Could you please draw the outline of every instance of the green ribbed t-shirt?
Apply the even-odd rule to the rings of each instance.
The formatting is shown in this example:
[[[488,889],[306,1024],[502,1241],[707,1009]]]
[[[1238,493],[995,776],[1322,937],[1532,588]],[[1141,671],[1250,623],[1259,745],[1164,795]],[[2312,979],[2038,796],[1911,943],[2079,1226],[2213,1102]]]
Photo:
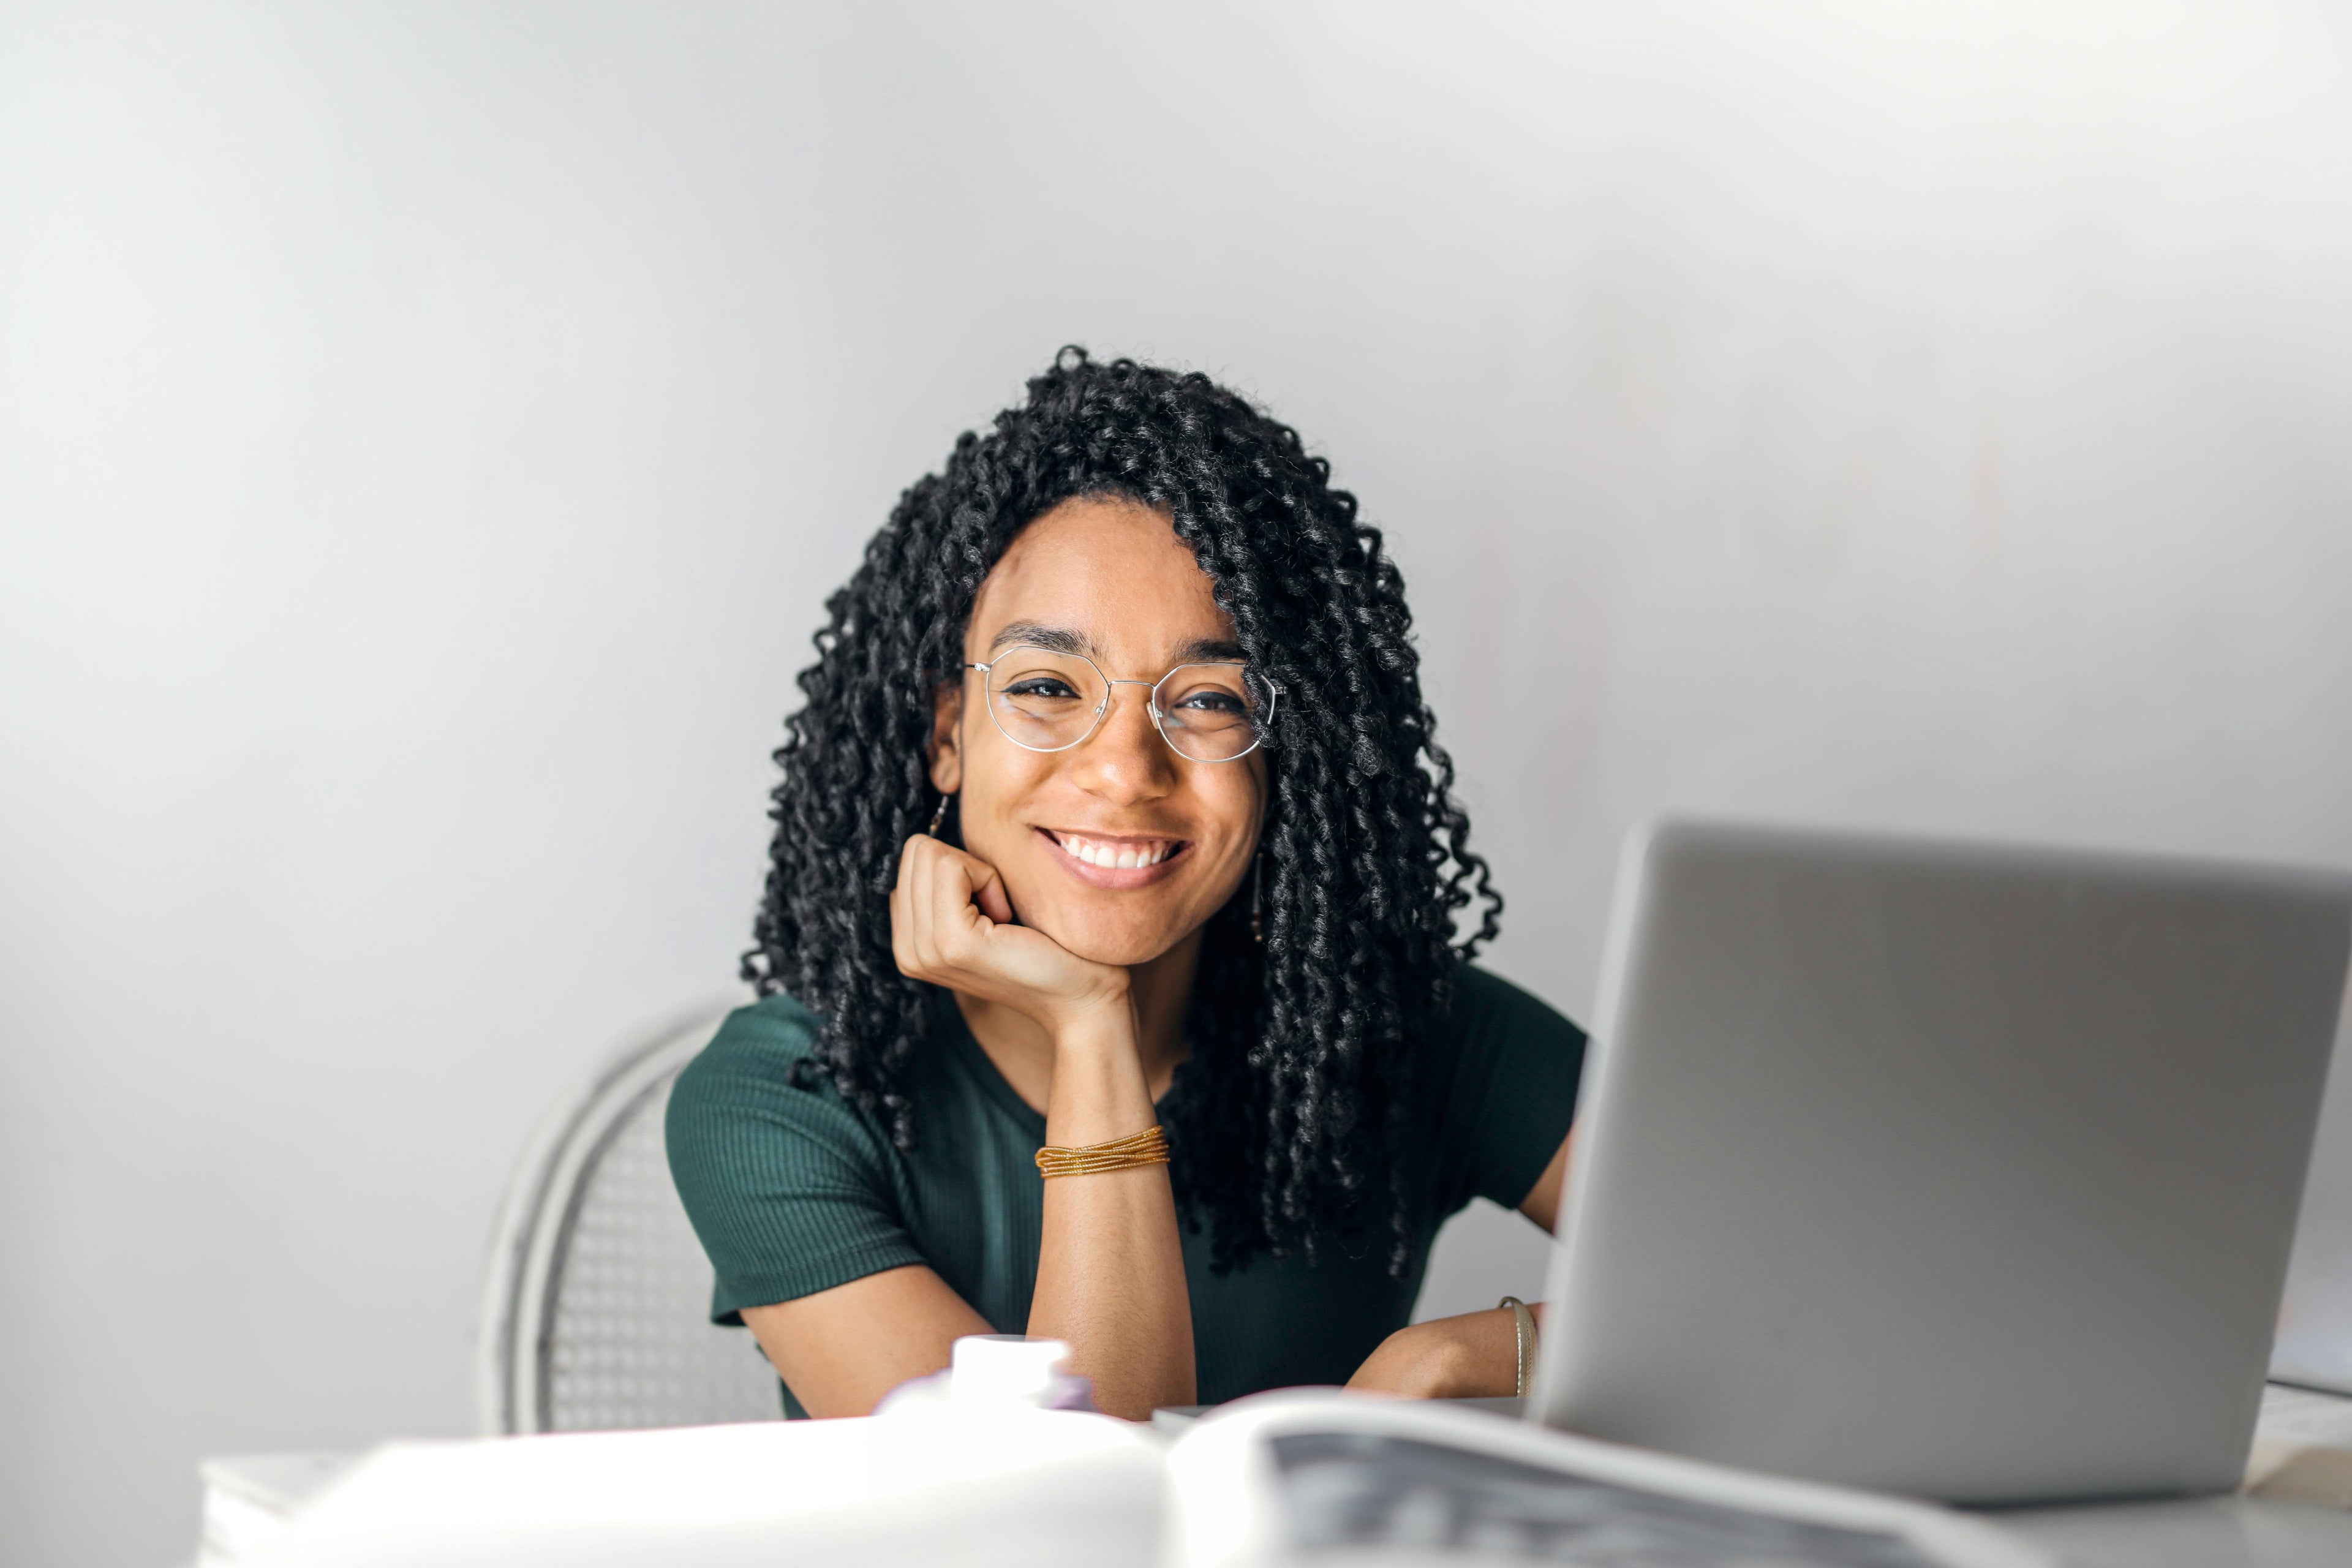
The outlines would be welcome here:
[[[901,1152],[880,1126],[819,1078],[797,1086],[792,1068],[810,1054],[817,1020],[781,994],[735,1012],[675,1083],[667,1115],[667,1153],[679,1194],[716,1271],[712,1320],[740,1325],[741,1309],[799,1298],[895,1267],[927,1264],[999,1332],[1024,1332],[1039,1257],[1043,1184],[1033,1157],[1045,1138],[1044,1117],[1021,1100],[973,1038],[948,993],[933,993],[928,1037],[913,1068],[917,1148]],[[1388,1334],[1407,1323],[1432,1238],[1445,1218],[1478,1195],[1516,1207],[1559,1146],[1571,1121],[1586,1037],[1573,1023],[1511,984],[1466,964],[1458,971],[1451,1017],[1424,1046],[1413,1112],[1427,1141],[1429,1179],[1410,1275],[1391,1279],[1381,1252],[1356,1258],[1332,1247],[1316,1261],[1265,1258],[1221,1276],[1211,1271],[1210,1236],[1186,1226],[1181,1243],[1194,1331],[1198,1397],[1213,1404],[1274,1386],[1344,1383]],[[785,1413],[803,1414],[787,1388]]]

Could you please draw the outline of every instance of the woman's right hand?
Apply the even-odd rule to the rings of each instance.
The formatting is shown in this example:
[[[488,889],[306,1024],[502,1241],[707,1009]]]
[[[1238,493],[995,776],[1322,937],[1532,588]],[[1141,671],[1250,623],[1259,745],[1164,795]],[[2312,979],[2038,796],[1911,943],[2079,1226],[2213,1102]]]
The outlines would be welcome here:
[[[902,974],[1011,1007],[1055,1036],[1078,1020],[1127,1005],[1129,979],[1125,969],[1079,958],[1039,931],[1015,924],[1009,898],[995,868],[929,835],[916,835],[905,842],[890,901],[894,958]]]

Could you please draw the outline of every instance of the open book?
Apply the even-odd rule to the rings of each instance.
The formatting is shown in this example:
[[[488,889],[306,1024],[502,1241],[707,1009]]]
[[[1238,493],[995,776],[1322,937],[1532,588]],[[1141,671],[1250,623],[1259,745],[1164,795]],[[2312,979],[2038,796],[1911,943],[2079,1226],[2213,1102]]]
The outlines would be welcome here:
[[[1261,1564],[1573,1563],[1596,1568],[1772,1568],[1799,1563],[1838,1568],[2017,1568],[2047,1561],[2036,1548],[1980,1521],[1918,1502],[1770,1478],[1578,1437],[1455,1406],[1307,1394],[1247,1400],[1186,1433],[1170,1451],[1166,1562],[1180,1568],[1250,1568]]]
[[[1558,1434],[1475,1409],[1299,1390],[1240,1401],[1199,1422],[1171,1444],[1109,1417],[1050,1410],[929,1408],[853,1420],[387,1446],[361,1462],[303,1510],[260,1561],[305,1568],[347,1568],[429,1561],[438,1564],[923,1564],[1188,1568],[1564,1563],[1600,1568],[2043,1568],[2042,1552],[1986,1521],[1920,1503],[1759,1476]]]

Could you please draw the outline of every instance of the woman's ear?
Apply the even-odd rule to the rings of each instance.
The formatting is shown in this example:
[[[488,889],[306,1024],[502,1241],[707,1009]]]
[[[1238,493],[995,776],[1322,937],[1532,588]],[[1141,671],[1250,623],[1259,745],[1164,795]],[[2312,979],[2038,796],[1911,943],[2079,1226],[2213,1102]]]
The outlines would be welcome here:
[[[929,770],[932,784],[941,795],[954,795],[961,788],[961,758],[960,744],[960,727],[962,681],[957,680],[941,684],[934,692],[934,724],[929,746]]]

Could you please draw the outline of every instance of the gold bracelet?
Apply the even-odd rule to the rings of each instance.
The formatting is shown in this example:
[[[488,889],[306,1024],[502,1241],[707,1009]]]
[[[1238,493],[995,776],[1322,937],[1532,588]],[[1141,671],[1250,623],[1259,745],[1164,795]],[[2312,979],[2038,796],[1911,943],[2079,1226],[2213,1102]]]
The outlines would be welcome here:
[[[1513,1296],[1505,1296],[1497,1307],[1510,1309],[1514,1315],[1516,1347],[1516,1377],[1515,1396],[1524,1400],[1527,1394],[1533,1366],[1537,1332],[1532,1312],[1521,1300]]]
[[[1168,1163],[1169,1153],[1163,1129],[1156,1124],[1137,1134],[1102,1143],[1076,1148],[1041,1147],[1034,1159],[1043,1178],[1099,1173]]]

